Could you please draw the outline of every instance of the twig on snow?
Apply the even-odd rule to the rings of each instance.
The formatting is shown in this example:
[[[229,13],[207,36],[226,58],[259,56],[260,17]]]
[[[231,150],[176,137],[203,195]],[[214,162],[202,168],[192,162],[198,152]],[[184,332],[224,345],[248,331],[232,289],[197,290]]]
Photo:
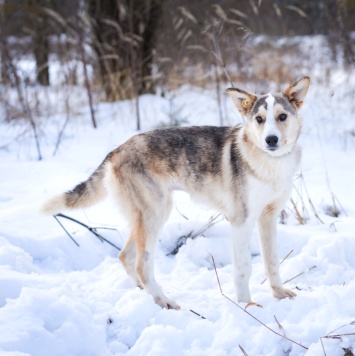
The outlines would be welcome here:
[[[71,240],[79,247],[80,247],[79,243],[77,242],[65,228],[58,218],[56,217],[58,216],[54,215],[53,216],[55,219],[63,229]]]
[[[280,323],[277,319],[275,315],[274,314],[274,318],[276,322],[277,323],[280,330],[282,330],[283,335],[285,336],[285,334],[286,336],[285,331]]]
[[[348,323],[343,325],[328,333],[329,334],[327,335],[332,334],[336,331],[337,331],[342,328],[346,326],[353,325],[355,325],[355,321],[350,322],[352,323]]]
[[[307,272],[317,267],[318,266],[313,266],[309,268],[293,277],[289,279],[282,283],[285,284],[291,281]]]
[[[329,335],[328,335],[320,337],[320,339],[323,350],[324,355],[327,356],[322,339],[340,339],[345,336],[355,336],[355,333],[348,333],[346,334]]]
[[[173,255],[176,255],[181,247],[186,244],[187,239],[194,239],[197,237],[201,235],[211,227],[217,223],[224,220],[223,216],[221,217],[222,214],[218,213],[210,217],[210,218],[206,224],[200,229],[196,231],[197,232],[192,231],[188,234],[180,237],[177,241],[176,247],[169,253],[168,252],[167,256]],[[186,217],[181,214],[183,217],[187,219]]]
[[[61,222],[59,221],[58,217],[64,218],[76,223],[82,226],[88,230],[98,238],[102,242],[106,242],[117,249],[117,250],[121,251],[122,250],[110,241],[105,238],[96,231],[99,229],[114,230],[118,231],[117,230],[113,228],[103,227],[91,227],[85,224],[78,220],[68,216],[60,213],[61,214],[53,215],[53,216],[57,221],[66,233],[77,246],[80,246],[71,235],[65,228]]]
[[[203,319],[207,319],[205,317],[196,312],[191,309],[190,308],[190,312],[191,312],[196,315]]]
[[[241,345],[239,345],[239,347],[241,350],[244,356],[248,356],[248,355],[244,349],[243,349]]]
[[[332,334],[336,331],[346,326],[353,325],[355,325],[355,321],[352,321],[352,322],[341,326],[332,331],[326,335],[321,337],[320,336],[320,340],[322,347],[324,355],[327,356],[326,353],[322,338],[323,339],[340,339],[345,336],[355,336],[355,333],[351,333],[339,334],[329,335]],[[351,354],[347,353],[344,354],[347,355],[352,355],[352,352]]]
[[[239,305],[230,298],[224,294],[221,285],[218,275],[214,258],[210,253],[214,267],[215,272],[217,279],[221,295],[224,297],[236,306],[241,310],[266,328],[273,333],[297,345],[307,350],[308,350],[308,348],[297,342],[279,333],[272,329],[253,315]]]

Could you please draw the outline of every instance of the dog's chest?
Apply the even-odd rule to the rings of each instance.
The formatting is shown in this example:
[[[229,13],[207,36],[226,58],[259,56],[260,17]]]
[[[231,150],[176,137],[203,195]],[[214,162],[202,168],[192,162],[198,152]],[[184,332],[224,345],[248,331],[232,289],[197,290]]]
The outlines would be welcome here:
[[[292,188],[292,177],[280,177],[280,179],[270,182],[262,181],[250,175],[247,179],[247,201],[248,211],[256,217],[260,215],[263,209],[268,205],[278,203],[277,205],[284,202],[288,197]]]

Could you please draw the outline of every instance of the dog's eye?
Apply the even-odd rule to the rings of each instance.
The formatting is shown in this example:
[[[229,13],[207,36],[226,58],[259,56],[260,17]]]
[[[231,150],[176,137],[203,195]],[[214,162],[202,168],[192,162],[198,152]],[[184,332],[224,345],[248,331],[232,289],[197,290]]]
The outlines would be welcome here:
[[[280,114],[279,117],[280,122],[281,121],[285,121],[287,119],[287,115],[285,114]]]
[[[262,117],[260,116],[258,116],[255,118],[258,123],[261,124],[263,121]]]

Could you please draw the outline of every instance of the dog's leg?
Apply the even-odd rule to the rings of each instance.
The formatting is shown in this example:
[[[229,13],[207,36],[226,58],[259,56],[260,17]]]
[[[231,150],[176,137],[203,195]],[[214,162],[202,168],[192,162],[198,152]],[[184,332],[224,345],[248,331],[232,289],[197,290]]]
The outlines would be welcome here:
[[[277,245],[277,236],[276,227],[278,214],[280,210],[272,204],[265,207],[259,219],[258,224],[260,239],[264,261],[266,274],[273,292],[273,294],[276,298],[280,299],[288,297],[292,298],[297,295],[293,291],[283,288],[279,272],[279,261]]]
[[[251,265],[251,261],[250,238],[252,228],[252,224],[247,222],[242,225],[238,225],[232,224],[233,257],[234,271],[234,278],[238,302],[243,302],[247,303],[251,302],[251,297],[249,287],[249,281],[251,274],[252,269]]]
[[[111,183],[114,193],[121,208],[125,213],[130,223],[131,233],[124,247],[119,256],[128,274],[139,287],[143,287],[148,294],[152,295],[156,303],[162,307],[178,309],[179,307],[174,301],[170,300],[166,297],[157,283],[154,276],[154,262],[155,246],[158,235],[162,227],[168,218],[172,207],[172,198],[170,189],[167,188],[163,180],[159,180],[158,176],[150,173],[149,170],[137,172],[128,168],[133,168],[129,166],[126,170],[119,171],[115,171],[114,179]],[[143,169],[139,165],[138,168]]]
[[[136,285],[143,290],[143,286],[137,274],[136,269],[136,240],[135,242],[137,232],[132,230],[132,231],[127,240],[123,248],[119,254],[119,258],[127,273],[131,278]]]
[[[166,202],[160,201],[161,208],[157,211],[153,211],[153,209],[146,209],[140,216],[136,223],[136,229],[137,233],[136,238],[136,247],[137,251],[136,258],[136,271],[145,290],[152,295],[156,303],[162,307],[169,309],[179,309],[178,304],[166,297],[157,283],[154,274],[154,264],[155,246],[158,235],[161,228],[167,219],[172,206],[171,197],[168,198]]]

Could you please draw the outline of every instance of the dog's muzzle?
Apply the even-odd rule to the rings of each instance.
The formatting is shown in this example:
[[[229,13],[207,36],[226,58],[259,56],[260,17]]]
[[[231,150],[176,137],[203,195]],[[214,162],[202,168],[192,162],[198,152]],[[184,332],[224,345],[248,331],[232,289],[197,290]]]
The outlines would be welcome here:
[[[277,149],[278,147],[278,142],[279,140],[277,136],[275,135],[270,135],[265,138],[265,141],[267,145],[267,149],[273,151]]]

